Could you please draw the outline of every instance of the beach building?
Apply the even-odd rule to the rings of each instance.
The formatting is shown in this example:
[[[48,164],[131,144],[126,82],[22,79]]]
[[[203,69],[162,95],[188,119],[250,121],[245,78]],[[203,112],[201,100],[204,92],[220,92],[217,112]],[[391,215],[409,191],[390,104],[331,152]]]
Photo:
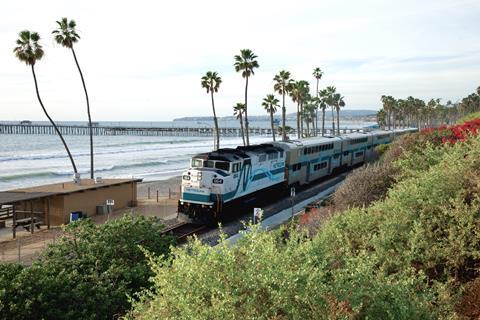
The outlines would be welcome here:
[[[72,212],[76,213],[81,212],[83,216],[92,216],[98,214],[105,213],[105,207],[107,200],[114,200],[114,210],[136,206],[137,200],[137,184],[143,179],[105,179],[97,182],[91,179],[82,179],[80,183],[68,182],[51,184],[0,192],[0,220],[12,219],[13,236],[15,237],[15,229],[20,226],[26,227],[33,233],[35,227],[41,225],[54,226],[68,223]]]

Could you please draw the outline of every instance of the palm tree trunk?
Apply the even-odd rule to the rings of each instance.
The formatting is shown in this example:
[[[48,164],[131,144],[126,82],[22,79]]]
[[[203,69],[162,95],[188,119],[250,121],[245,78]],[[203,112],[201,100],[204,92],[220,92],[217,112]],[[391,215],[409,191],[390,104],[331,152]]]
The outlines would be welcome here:
[[[297,138],[300,139],[300,104],[298,101],[297,106]]]
[[[339,114],[340,108],[338,107],[336,108],[337,114],[337,128],[338,136],[340,136],[340,132],[339,121]]]
[[[286,123],[286,115],[285,98],[285,90],[283,90],[282,99],[282,141],[286,141],[287,140],[286,129],[285,131]]]
[[[244,128],[242,112],[240,109],[239,113],[240,112],[239,118],[241,127],[241,133],[244,147],[245,145],[246,147],[245,139]]]
[[[92,125],[90,108],[88,95],[84,79],[83,74],[80,67],[74,50],[72,45],[72,47],[71,48],[75,62],[79,72],[83,86],[85,94],[87,106],[88,121],[89,125],[90,147],[90,178],[94,180],[94,164],[93,143],[93,132]]]
[[[246,77],[245,96],[245,111],[244,109],[245,117],[245,127],[246,143],[248,147],[249,145],[249,125],[247,107],[247,102],[248,84],[248,76]]]
[[[304,136],[304,122],[303,113],[304,115],[303,110],[303,102],[300,102],[300,128],[301,132],[300,137],[303,138]]]
[[[215,133],[214,142],[214,150],[218,150],[220,148],[219,141],[219,134],[218,119],[217,119],[215,107],[214,102],[213,90],[210,90],[211,96],[212,107],[214,118]]]
[[[325,108],[322,108],[322,136],[324,136],[325,130]]]
[[[335,120],[334,111],[334,107],[332,104],[332,110],[331,108],[332,112],[332,134],[335,135]]]
[[[317,99],[316,103],[317,103],[315,111],[316,112],[315,115],[315,134],[313,135],[317,136],[318,134],[318,105],[319,89],[318,91],[319,83],[319,78],[317,78],[316,85],[316,95]],[[322,128],[322,137],[323,135],[323,126]]]
[[[273,119],[274,121],[273,116],[273,109],[270,109],[270,118],[271,122],[272,136],[274,142],[276,141],[275,136],[274,124]]]
[[[32,72],[34,79],[35,87],[38,100],[46,116],[50,122],[53,126],[56,132],[60,138],[67,152],[71,162],[74,172],[74,173],[78,173],[75,163],[68,147],[61,133],[55,123],[49,115],[44,106],[39,93],[38,85],[34,68],[34,67],[33,63],[31,66]]]

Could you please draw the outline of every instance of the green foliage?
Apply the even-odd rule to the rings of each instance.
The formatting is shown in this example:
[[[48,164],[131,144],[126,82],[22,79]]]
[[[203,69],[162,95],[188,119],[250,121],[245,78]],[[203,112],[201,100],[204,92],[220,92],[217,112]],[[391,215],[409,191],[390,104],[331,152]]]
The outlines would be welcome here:
[[[405,139],[394,147],[400,156],[383,163],[394,166],[399,173],[397,183],[391,186],[384,201],[377,201],[367,208],[354,208],[333,216],[311,240],[302,231],[289,229],[266,233],[259,232],[254,226],[235,247],[222,243],[217,248],[210,248],[197,241],[184,248],[175,249],[173,258],[167,261],[152,258],[154,289],[142,293],[130,316],[145,319],[218,319],[348,319],[419,319],[460,318],[480,314],[480,309],[471,303],[480,296],[478,282],[480,271],[480,137],[452,145],[434,145],[420,134]]]
[[[461,118],[457,121],[457,124],[463,124],[465,122],[477,119],[480,119],[480,112],[476,112],[469,114]]]
[[[388,150],[390,146],[390,144],[381,144],[376,147],[375,146],[375,150],[379,156],[382,156],[387,150],[388,152]]]
[[[34,262],[32,266],[23,268],[9,279],[10,285],[1,297],[0,305],[4,306],[0,318],[5,319],[110,319],[115,315],[124,313],[129,307],[128,296],[143,288],[150,286],[149,278],[152,274],[140,246],[159,256],[168,254],[170,246],[173,242],[172,238],[161,234],[162,226],[158,219],[128,216],[100,225],[95,225],[91,220],[83,220],[72,223],[65,228],[65,235],[56,243],[49,246],[38,261]],[[7,278],[5,266],[1,270],[0,281]]]

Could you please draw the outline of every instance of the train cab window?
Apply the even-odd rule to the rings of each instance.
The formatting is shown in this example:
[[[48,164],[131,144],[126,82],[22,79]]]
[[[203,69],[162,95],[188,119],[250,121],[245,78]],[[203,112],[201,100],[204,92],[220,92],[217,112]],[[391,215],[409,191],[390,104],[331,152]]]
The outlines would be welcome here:
[[[303,154],[306,155],[307,153],[307,149],[306,147],[303,151]]]
[[[276,153],[271,153],[269,154],[268,155],[268,160],[274,160],[278,158],[278,154]]]
[[[192,168],[199,168],[203,167],[203,160],[199,159],[192,159],[192,160],[191,164]]]
[[[235,173],[239,171],[240,171],[241,165],[240,163],[236,163],[232,164],[232,172]]]
[[[279,156],[281,158],[283,158],[284,154],[284,152],[282,151],[280,151]]]
[[[229,171],[230,169],[230,163],[228,162],[220,161],[216,161],[215,164],[215,168],[218,169],[226,171]]]
[[[259,162],[263,162],[266,161],[266,155],[264,154],[262,155],[260,155],[259,158]]]
[[[208,160],[206,161],[204,161],[203,165],[205,166],[203,167],[210,168],[214,168],[214,161]]]

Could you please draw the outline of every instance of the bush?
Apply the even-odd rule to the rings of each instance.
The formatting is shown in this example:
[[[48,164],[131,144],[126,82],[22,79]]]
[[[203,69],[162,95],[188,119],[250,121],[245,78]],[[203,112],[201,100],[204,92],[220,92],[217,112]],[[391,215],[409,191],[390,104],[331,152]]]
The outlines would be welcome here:
[[[233,248],[224,243],[215,248],[206,247],[197,241],[184,248],[175,249],[173,259],[167,261],[152,259],[155,288],[140,295],[141,301],[136,303],[131,315],[143,319],[165,318],[226,319],[303,319],[308,318],[323,319],[352,318],[371,319],[429,319],[477,316],[478,309],[473,305],[478,297],[478,279],[480,274],[480,136],[465,142],[435,146],[428,139],[424,140],[427,147],[420,150],[412,144],[403,151],[401,159],[394,163],[403,178],[391,188],[383,201],[377,201],[367,208],[355,208],[331,217],[311,240],[298,231],[288,229],[269,233],[260,233],[255,227]],[[421,133],[412,139],[423,139]]]
[[[10,285],[2,295],[0,304],[4,309],[0,315],[1,319],[110,319],[115,315],[123,314],[130,307],[128,296],[143,288],[150,286],[149,277],[153,274],[139,245],[158,255],[168,254],[170,246],[173,242],[172,238],[161,234],[162,226],[158,219],[139,217],[125,216],[120,219],[114,220],[102,225],[95,225],[91,220],[83,220],[69,224],[65,229],[65,234],[57,243],[49,245],[40,258],[29,267],[18,269],[14,276],[9,279]],[[0,283],[8,274],[4,266],[1,270]]]
[[[480,112],[477,112],[466,115],[457,121],[457,124],[462,124],[468,121],[474,120],[476,119],[480,119]]]
[[[381,164],[377,163],[372,165],[367,165],[356,170],[349,174],[343,183],[335,192],[333,196],[336,211],[341,211],[353,207],[361,207],[370,205],[372,202],[380,200],[384,198],[388,190],[394,183],[395,168],[389,164]]]

